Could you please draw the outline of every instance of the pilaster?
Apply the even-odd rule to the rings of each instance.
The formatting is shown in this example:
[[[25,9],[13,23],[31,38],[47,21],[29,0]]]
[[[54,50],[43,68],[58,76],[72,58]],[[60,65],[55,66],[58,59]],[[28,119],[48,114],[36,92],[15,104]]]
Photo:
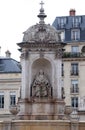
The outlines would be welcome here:
[[[19,98],[23,99],[27,99],[29,97],[27,96],[31,94],[27,94],[30,93],[29,82],[29,54],[27,49],[23,49],[22,51],[21,58],[22,72],[22,78],[21,91],[21,97]]]

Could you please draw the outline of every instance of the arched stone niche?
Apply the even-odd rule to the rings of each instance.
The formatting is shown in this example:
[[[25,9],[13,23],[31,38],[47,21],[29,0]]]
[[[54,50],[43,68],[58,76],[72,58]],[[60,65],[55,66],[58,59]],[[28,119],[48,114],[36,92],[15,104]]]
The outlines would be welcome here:
[[[38,74],[41,69],[44,71],[45,75],[48,75],[46,76],[50,79],[49,80],[51,84],[52,76],[52,67],[50,61],[46,60],[48,59],[42,58],[38,58],[40,59],[35,60],[32,65],[32,75],[31,73],[32,77],[31,80],[32,78],[32,82],[36,74]]]
[[[41,80],[41,85],[39,81],[39,83],[38,87],[39,85],[44,88],[42,90],[42,91],[46,88],[49,94],[45,95],[47,94],[45,92],[44,95],[41,95],[46,97],[47,96],[52,96],[52,84],[51,86],[52,82],[52,67],[50,61],[46,60],[48,59],[42,58],[38,58],[40,59],[35,60],[32,65],[32,69],[31,74],[32,72],[32,76],[31,80],[32,78],[31,89],[31,95],[33,96],[34,95],[33,92],[34,94],[33,89],[35,89],[37,85],[34,84],[38,84],[34,82],[38,82],[37,79],[38,78],[40,80],[38,77],[40,76],[42,81]],[[42,78],[42,77],[44,77],[43,81]],[[40,96],[38,94],[35,95]]]

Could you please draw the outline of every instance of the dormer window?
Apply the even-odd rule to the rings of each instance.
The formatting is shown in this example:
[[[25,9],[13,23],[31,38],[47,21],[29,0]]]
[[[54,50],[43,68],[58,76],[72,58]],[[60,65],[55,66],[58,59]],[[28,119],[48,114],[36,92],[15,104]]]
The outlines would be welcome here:
[[[61,41],[64,41],[65,39],[65,32],[66,31],[62,30],[60,35],[61,37]]]
[[[65,17],[63,18],[58,18],[57,22],[58,22],[59,27],[63,28],[65,26],[66,22],[66,18]]]
[[[75,29],[71,31],[71,39],[74,40],[80,40],[80,30],[79,29]]]
[[[79,26],[81,22],[81,17],[73,17],[72,20],[72,26],[75,27],[79,27]]]

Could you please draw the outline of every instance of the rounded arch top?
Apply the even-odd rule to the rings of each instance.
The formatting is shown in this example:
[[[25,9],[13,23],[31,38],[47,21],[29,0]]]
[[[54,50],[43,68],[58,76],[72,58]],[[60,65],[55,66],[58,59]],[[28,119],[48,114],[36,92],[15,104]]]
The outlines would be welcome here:
[[[37,58],[37,59],[33,61],[31,68],[32,72],[31,70],[32,74],[32,81],[34,79],[35,75],[39,73],[40,70],[44,70],[43,71],[50,81],[51,81],[52,77],[51,73],[52,75],[52,65],[50,61],[44,58]]]
[[[46,56],[45,56],[42,58],[38,56],[36,56],[32,58],[31,63],[31,67],[34,63],[34,62],[40,59],[43,60],[44,58],[44,60],[49,62],[52,68],[53,64],[53,58]]]

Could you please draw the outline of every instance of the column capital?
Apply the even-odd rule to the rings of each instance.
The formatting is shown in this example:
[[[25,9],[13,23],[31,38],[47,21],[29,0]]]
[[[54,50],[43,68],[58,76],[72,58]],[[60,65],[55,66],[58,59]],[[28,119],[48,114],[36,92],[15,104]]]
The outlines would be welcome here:
[[[28,59],[29,57],[29,51],[27,50],[23,50],[21,54],[21,59]]]
[[[58,48],[55,53],[55,58],[59,58],[57,59],[62,58],[62,53],[63,55],[62,48]]]

